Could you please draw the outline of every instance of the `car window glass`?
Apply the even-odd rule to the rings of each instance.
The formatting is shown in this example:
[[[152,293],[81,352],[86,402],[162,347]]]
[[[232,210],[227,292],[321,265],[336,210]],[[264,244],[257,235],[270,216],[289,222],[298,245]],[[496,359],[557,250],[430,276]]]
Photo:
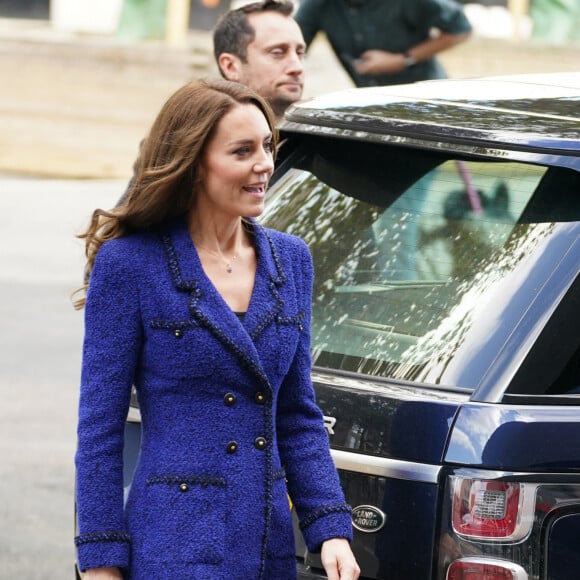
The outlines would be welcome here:
[[[546,167],[510,162],[463,160],[405,152],[393,162],[391,157],[357,158],[357,154],[322,157],[317,151],[301,159],[272,186],[270,202],[263,217],[264,224],[299,235],[310,245],[316,273],[313,301],[312,344],[314,365],[390,378],[440,384],[442,375],[465,340],[479,309],[488,301],[493,289],[550,232],[551,222],[542,221],[538,204],[533,205],[533,222],[527,219],[529,205],[547,172]],[[475,388],[467,379],[462,387]]]

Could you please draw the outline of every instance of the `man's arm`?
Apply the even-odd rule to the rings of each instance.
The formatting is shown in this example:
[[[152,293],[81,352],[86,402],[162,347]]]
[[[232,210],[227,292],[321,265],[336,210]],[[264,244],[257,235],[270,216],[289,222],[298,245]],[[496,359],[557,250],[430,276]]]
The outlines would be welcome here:
[[[359,74],[364,75],[371,75],[388,74],[400,72],[406,68],[415,64],[429,59],[439,53],[465,41],[470,37],[471,31],[457,34],[447,33],[442,33],[436,37],[430,38],[412,47],[404,53],[396,53],[380,50],[369,50],[364,52],[354,64],[355,71]]]
[[[307,46],[309,46],[320,29],[321,31],[320,16],[324,11],[325,0],[301,0],[298,11],[295,15],[295,19],[300,27]]]

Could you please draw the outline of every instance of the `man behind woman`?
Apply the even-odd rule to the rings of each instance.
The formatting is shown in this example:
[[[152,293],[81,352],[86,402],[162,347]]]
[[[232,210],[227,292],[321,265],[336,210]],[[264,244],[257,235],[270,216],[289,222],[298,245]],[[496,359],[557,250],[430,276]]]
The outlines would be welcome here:
[[[302,97],[304,78],[304,69],[303,65],[305,45],[300,29],[292,16],[294,5],[290,0],[264,0],[257,2],[253,2],[225,13],[218,22],[213,33],[214,54],[219,71],[223,78],[244,84],[254,90],[269,103],[275,115],[277,123],[281,120],[287,108]],[[135,180],[135,172],[139,162],[138,157],[133,166],[134,173],[121,200],[127,196]]]
[[[265,0],[244,5],[223,15],[214,29],[213,38],[215,60],[221,73],[224,78],[247,85],[269,102],[279,122],[288,107],[301,98],[304,84],[304,65],[305,43],[300,28],[292,16],[294,6],[292,2],[287,0]]]

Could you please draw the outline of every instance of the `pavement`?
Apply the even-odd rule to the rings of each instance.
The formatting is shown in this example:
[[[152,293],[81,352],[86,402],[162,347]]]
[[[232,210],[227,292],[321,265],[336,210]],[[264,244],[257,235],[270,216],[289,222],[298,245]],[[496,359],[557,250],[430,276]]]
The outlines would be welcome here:
[[[0,317],[2,324],[0,335],[0,525],[0,580],[72,580],[74,556],[74,462],[83,326],[83,313],[73,310],[70,294],[81,284],[84,261],[83,242],[74,236],[86,228],[91,211],[96,207],[113,207],[126,181],[103,180],[40,179],[26,176],[0,175]]]
[[[153,42],[130,43],[111,36],[64,33],[52,29],[46,20],[0,19],[0,76],[3,80],[0,100],[0,173],[59,178],[124,179],[129,178],[139,144],[166,98],[189,79],[217,74],[211,50],[211,33],[191,30],[186,47],[177,49]],[[442,54],[441,59],[451,77],[464,78],[500,74],[580,71],[580,45],[551,46],[530,41],[487,37],[476,34],[471,40]],[[307,54],[305,98],[351,86],[323,36],[319,36]]]

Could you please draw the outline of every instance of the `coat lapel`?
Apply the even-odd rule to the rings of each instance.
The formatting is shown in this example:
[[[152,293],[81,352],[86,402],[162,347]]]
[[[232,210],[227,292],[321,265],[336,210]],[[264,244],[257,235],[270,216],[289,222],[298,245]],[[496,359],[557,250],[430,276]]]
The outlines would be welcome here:
[[[268,325],[275,323],[277,316],[283,311],[284,303],[282,288],[286,282],[286,277],[281,267],[275,246],[263,227],[253,223],[255,244],[257,255],[257,268],[256,277],[251,299],[244,323],[253,341],[257,340]]]
[[[184,218],[174,221],[161,235],[173,281],[178,290],[189,293],[188,307],[191,315],[198,324],[208,329],[232,352],[241,359],[242,364],[256,375],[267,387],[271,388],[254,342],[264,331],[268,325],[275,323],[277,315],[283,310],[284,304],[281,288],[286,281],[274,246],[266,231],[254,221],[250,222],[253,229],[257,256],[257,268],[255,281],[250,303],[242,324],[222,298],[204,272],[198,255],[189,233]]]

